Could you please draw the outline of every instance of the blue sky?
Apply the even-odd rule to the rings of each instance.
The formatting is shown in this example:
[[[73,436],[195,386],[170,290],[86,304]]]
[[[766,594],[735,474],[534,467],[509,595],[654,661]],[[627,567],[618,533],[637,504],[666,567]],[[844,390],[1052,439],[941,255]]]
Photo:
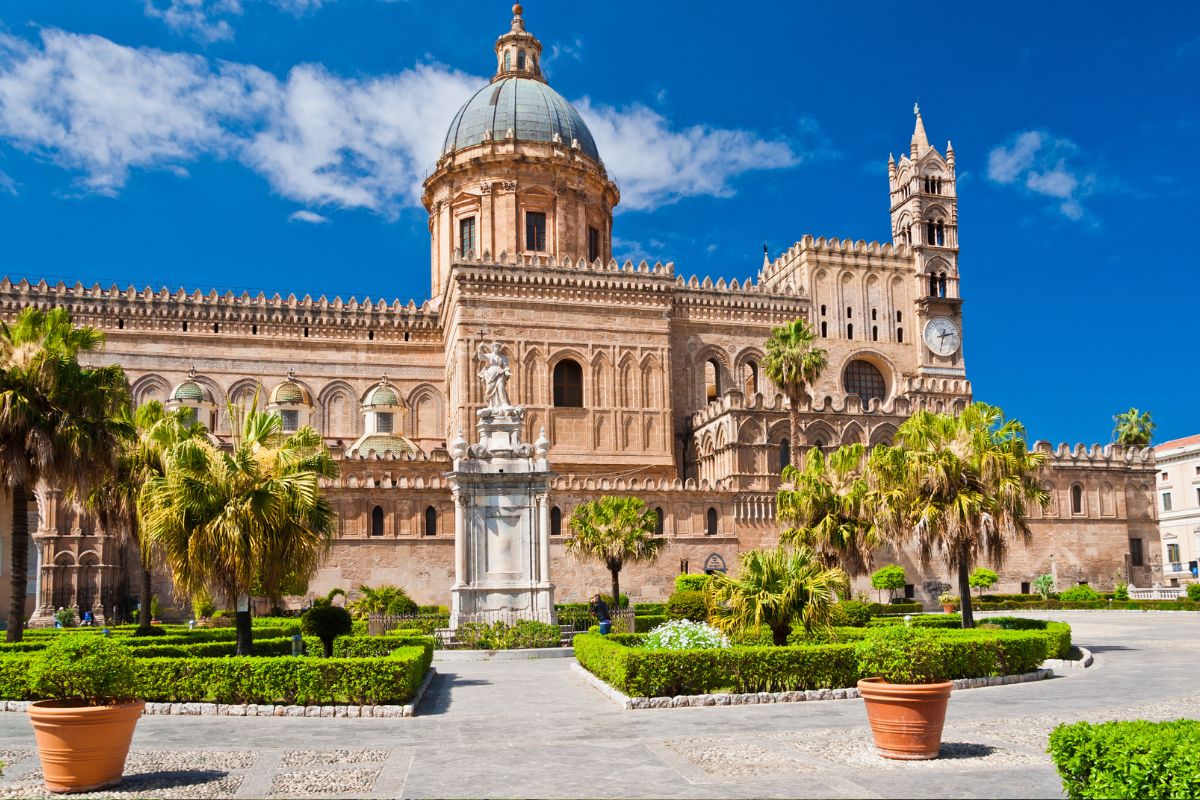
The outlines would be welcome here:
[[[624,195],[615,226],[617,255],[675,261],[680,273],[744,278],[757,273],[765,242],[775,255],[806,233],[871,240],[889,237],[886,158],[905,151],[912,129],[912,103],[919,97],[931,141],[941,149],[953,139],[958,163],[966,358],[976,395],[1026,422],[1033,438],[1107,442],[1113,413],[1135,405],[1155,413],[1161,440],[1200,432],[1200,373],[1190,360],[1200,286],[1194,232],[1200,212],[1200,4],[1162,3],[1059,2],[933,5],[925,18],[896,3],[526,3],[527,27],[542,39],[551,84],[581,108]],[[511,17],[505,2],[436,3],[431,0],[6,0],[0,8],[0,235],[3,272],[72,280],[423,299],[428,293],[428,241],[418,191],[455,109],[494,69],[491,46]]]

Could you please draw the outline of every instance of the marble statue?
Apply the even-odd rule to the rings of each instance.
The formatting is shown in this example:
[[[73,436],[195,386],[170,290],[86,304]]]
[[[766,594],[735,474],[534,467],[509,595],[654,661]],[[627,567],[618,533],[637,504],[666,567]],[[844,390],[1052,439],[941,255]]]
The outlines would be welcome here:
[[[489,346],[481,345],[476,359],[485,362],[485,366],[478,373],[479,378],[483,381],[485,389],[485,397],[489,408],[496,409],[505,409],[511,406],[507,392],[507,383],[511,375],[508,358],[502,354],[502,345],[498,342],[494,342]]]

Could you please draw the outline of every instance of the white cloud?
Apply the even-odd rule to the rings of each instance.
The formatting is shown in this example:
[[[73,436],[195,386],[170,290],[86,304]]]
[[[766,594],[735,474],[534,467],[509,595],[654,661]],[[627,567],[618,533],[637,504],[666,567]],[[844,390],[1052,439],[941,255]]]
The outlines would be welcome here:
[[[190,35],[204,43],[233,39],[234,31],[227,18],[242,14],[240,0],[164,0],[144,0],[145,15],[162,20],[175,33]]]
[[[329,218],[308,210],[298,210],[290,215],[288,218],[290,222],[301,222],[313,224],[321,224],[329,222]]]
[[[12,177],[1,171],[0,172],[0,193],[7,194],[14,196],[18,195],[17,183]]]
[[[78,173],[85,190],[114,195],[137,169],[166,169],[185,176],[188,164],[200,157],[236,159],[264,176],[276,193],[305,205],[362,208],[388,215],[419,202],[422,180],[439,155],[444,131],[457,109],[487,80],[438,65],[420,65],[393,75],[344,79],[315,64],[297,65],[282,79],[251,65],[212,61],[199,56],[123,46],[101,37],[44,29],[39,45],[0,33],[0,138]],[[695,126],[676,130],[660,113],[640,105],[619,109],[585,101],[580,103],[611,174],[621,182],[623,208],[644,209],[696,195],[730,196],[734,177],[749,171],[791,167],[818,150],[801,151],[789,141],[764,139],[752,131]],[[804,122],[800,135],[811,136],[811,124]]]
[[[620,183],[623,208],[641,210],[675,202],[684,197],[707,195],[726,197],[734,193],[731,182],[734,177],[749,171],[788,168],[797,165],[804,158],[787,141],[763,139],[752,131],[714,128],[698,125],[675,131],[664,116],[646,106],[636,105],[621,109],[593,104],[586,98],[578,103],[579,110],[587,122],[608,169]]]
[[[988,155],[987,173],[990,180],[998,184],[1019,186],[1031,193],[1057,201],[1057,210],[1069,219],[1080,220],[1087,214],[1080,200],[1091,194],[1097,185],[1096,176],[1076,164],[1080,156],[1079,147],[1069,139],[1054,137],[1043,131],[1032,130],[1013,135],[1008,143],[993,148]]]

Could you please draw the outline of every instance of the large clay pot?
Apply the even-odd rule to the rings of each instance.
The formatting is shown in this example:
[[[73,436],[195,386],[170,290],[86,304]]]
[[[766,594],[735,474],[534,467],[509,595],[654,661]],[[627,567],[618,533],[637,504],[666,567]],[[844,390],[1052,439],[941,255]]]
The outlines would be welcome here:
[[[951,681],[929,684],[890,684],[879,678],[869,678],[858,681],[859,694],[864,700],[876,747],[880,755],[887,758],[906,760],[925,760],[938,758],[946,709],[952,686]]]
[[[944,613],[953,613],[957,608],[952,604],[946,604],[942,606]]]
[[[91,791],[120,783],[135,726],[145,707],[144,701],[136,700],[109,706],[93,706],[61,701],[42,701],[29,704],[28,712],[35,731],[35,737],[47,788],[52,792],[61,793]]]

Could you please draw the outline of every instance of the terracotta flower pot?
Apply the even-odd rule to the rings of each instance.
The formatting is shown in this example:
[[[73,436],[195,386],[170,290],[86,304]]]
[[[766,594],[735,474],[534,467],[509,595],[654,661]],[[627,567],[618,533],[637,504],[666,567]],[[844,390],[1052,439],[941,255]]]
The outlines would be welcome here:
[[[953,613],[957,608],[951,604],[947,604],[942,606],[944,613]]]
[[[91,791],[120,783],[135,726],[145,707],[144,701],[136,700],[109,706],[90,706],[61,701],[42,701],[30,704],[28,711],[33,726],[47,790],[58,793]]]
[[[859,694],[864,700],[876,747],[880,755],[887,758],[906,760],[924,760],[938,758],[946,710],[952,686],[950,681],[931,684],[890,684],[879,678],[869,678],[858,681]]]

